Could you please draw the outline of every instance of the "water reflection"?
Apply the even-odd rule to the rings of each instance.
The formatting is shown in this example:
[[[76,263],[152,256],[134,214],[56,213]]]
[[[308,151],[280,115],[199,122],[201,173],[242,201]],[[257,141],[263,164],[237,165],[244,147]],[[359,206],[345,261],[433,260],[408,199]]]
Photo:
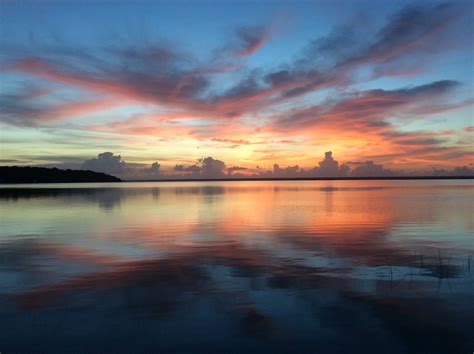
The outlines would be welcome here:
[[[374,352],[398,353],[403,352],[470,352],[474,346],[474,316],[472,268],[474,249],[472,213],[474,185],[468,181],[350,181],[306,182],[255,182],[124,184],[119,188],[106,185],[72,185],[0,190],[0,212],[2,224],[0,239],[0,311],[3,320],[0,342],[6,352],[63,352],[64,346],[75,352],[147,352],[169,351],[230,352]]]

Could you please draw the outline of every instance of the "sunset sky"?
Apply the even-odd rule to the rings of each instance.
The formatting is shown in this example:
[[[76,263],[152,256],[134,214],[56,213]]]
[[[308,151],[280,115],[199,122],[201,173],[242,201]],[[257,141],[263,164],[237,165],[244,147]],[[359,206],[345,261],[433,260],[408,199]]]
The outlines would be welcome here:
[[[242,167],[254,172],[260,169],[271,169],[275,162],[284,167],[296,165],[308,169],[317,166],[329,149],[340,163],[355,163],[371,160],[390,169],[423,170],[469,165],[473,162],[474,101],[474,2],[400,1],[252,1],[16,1],[2,0],[1,5],[0,42],[1,165],[55,165],[74,166],[105,152],[112,152],[128,163],[145,166],[157,161],[163,171],[173,171],[176,165],[188,166],[207,156],[224,161],[226,166]]]

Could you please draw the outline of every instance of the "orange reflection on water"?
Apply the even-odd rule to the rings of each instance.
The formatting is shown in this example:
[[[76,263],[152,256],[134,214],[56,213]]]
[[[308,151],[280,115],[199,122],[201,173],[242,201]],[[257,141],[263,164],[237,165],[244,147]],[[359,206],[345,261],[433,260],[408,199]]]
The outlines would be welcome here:
[[[196,342],[224,336],[229,343],[249,343],[249,338],[256,338],[273,352],[281,348],[282,334],[289,353],[303,343],[320,343],[327,340],[327,332],[337,333],[337,338],[371,338],[360,345],[367,349],[373,346],[373,327],[390,346],[398,336],[403,344],[412,338],[413,329],[423,327],[417,339],[424,348],[433,333],[444,333],[442,345],[460,349],[470,347],[468,330],[474,323],[471,318],[473,288],[470,263],[474,250],[472,231],[473,184],[469,181],[311,181],[263,182],[137,183],[53,186],[2,189],[0,193],[0,213],[2,220],[0,239],[0,312],[11,326],[0,334],[0,343],[13,343],[11,337],[41,342],[52,333],[67,342],[70,333],[57,324],[65,318],[73,325],[74,343],[104,342],[115,343],[123,333],[132,333],[144,343],[153,343],[153,348],[177,348],[183,351],[190,348],[181,347],[183,335]],[[32,317],[42,323],[31,330]],[[117,328],[117,332],[100,332],[104,328]],[[408,330],[398,330],[399,322]],[[439,343],[429,349],[444,348]]]

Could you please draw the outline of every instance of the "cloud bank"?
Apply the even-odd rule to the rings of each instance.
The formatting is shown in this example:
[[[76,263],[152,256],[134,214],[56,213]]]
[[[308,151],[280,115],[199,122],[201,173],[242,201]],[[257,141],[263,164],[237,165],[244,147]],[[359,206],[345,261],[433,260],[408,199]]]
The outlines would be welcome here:
[[[106,173],[127,179],[221,179],[244,178],[318,178],[379,177],[428,176],[474,176],[474,168],[470,166],[461,166],[448,170],[435,168],[430,170],[419,172],[406,172],[402,170],[395,170],[387,169],[381,164],[377,164],[370,160],[361,162],[349,162],[340,164],[333,156],[332,151],[327,151],[323,159],[313,168],[306,170],[298,165],[283,167],[275,163],[272,170],[262,171],[258,168],[252,169],[236,166],[228,167],[224,161],[209,157],[198,159],[194,164],[169,166],[163,171],[160,164],[156,162],[152,163],[150,167],[145,167],[135,164],[129,164],[122,160],[121,156],[108,152],[100,153],[98,157],[87,160],[82,164],[81,169]]]

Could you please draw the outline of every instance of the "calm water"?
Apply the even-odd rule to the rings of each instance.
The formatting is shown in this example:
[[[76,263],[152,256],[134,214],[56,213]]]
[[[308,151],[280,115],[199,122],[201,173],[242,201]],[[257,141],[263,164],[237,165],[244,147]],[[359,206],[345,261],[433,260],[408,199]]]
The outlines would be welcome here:
[[[138,183],[16,186],[0,188],[0,353],[88,353],[193,352],[390,353],[472,353],[474,349],[474,181],[286,181],[281,182]]]

